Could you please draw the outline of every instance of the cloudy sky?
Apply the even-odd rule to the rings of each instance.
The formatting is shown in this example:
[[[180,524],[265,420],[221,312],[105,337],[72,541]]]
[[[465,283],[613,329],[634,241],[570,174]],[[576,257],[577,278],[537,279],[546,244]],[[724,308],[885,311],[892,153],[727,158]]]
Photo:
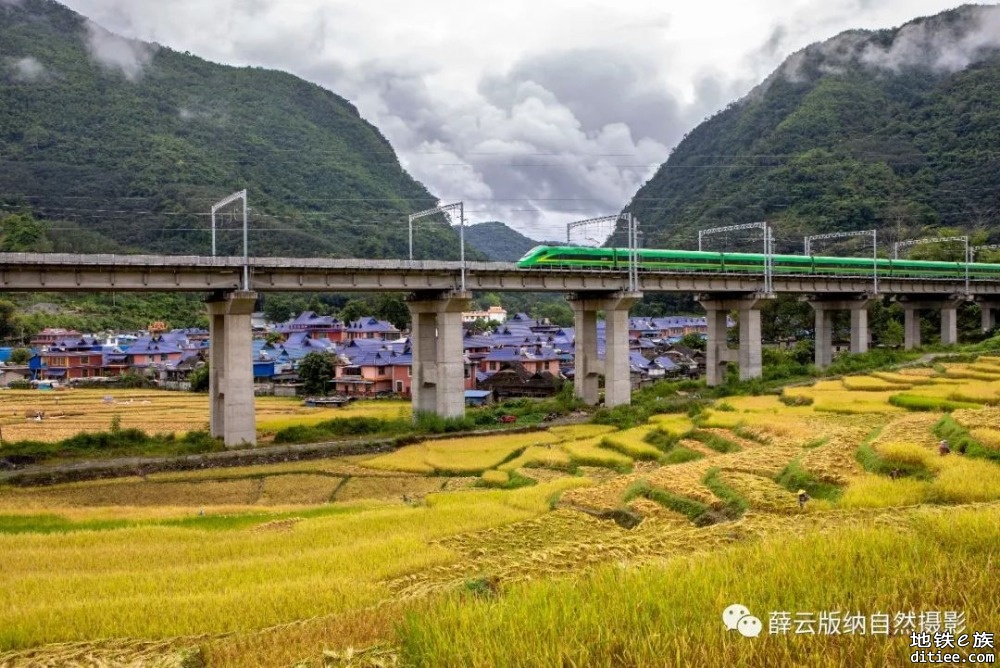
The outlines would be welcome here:
[[[289,71],[346,97],[388,137],[408,171],[445,202],[464,200],[468,223],[501,219],[535,239],[561,239],[566,221],[617,213],[690,128],[748,91],[796,50],[851,28],[885,28],[956,6],[955,0],[673,0],[512,0],[490,4],[455,0],[368,0],[62,0],[65,4],[114,32],[233,65],[256,65]]]

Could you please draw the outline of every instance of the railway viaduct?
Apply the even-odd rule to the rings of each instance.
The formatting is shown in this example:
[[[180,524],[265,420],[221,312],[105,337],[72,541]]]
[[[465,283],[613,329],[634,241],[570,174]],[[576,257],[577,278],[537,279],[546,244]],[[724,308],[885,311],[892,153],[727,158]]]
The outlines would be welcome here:
[[[452,417],[464,414],[461,312],[469,309],[471,291],[565,292],[575,314],[576,352],[575,394],[590,404],[598,402],[598,376],[605,376],[605,404],[611,406],[629,403],[628,310],[644,292],[693,293],[707,312],[708,331],[706,380],[710,386],[722,382],[724,363],[736,361],[743,379],[761,376],[761,304],[775,293],[798,294],[815,308],[816,365],[827,366],[832,358],[832,315],[841,309],[851,312],[851,352],[865,352],[868,344],[867,306],[876,296],[871,278],[774,274],[771,294],[764,294],[762,275],[688,272],[641,272],[631,292],[626,271],[522,269],[508,263],[459,262],[423,261],[133,255],[0,253],[0,291],[103,292],[114,291],[206,293],[211,335],[210,362],[211,432],[232,447],[255,443],[250,317],[258,292],[406,292],[412,317],[413,409]],[[907,349],[920,345],[920,311],[941,310],[941,337],[944,344],[957,341],[957,308],[963,301],[976,300],[982,309],[984,329],[992,328],[1000,302],[1000,281],[880,277],[877,290],[897,298],[905,309],[905,345]],[[738,312],[739,342],[735,351],[727,346],[727,313]],[[597,319],[604,312],[607,342],[605,360],[597,357]]]

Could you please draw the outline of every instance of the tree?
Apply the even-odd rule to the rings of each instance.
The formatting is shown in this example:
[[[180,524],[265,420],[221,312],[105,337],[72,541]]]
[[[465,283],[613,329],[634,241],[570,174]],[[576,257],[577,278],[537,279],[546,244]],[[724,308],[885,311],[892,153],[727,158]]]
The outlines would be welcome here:
[[[550,302],[536,304],[532,311],[532,316],[538,319],[546,319],[555,326],[566,327],[573,326],[574,322],[574,313],[570,306],[564,302]]]
[[[880,340],[882,345],[889,347],[897,347],[903,344],[904,340],[904,325],[897,320],[888,320],[885,325],[881,333]]]
[[[19,324],[16,305],[12,302],[8,300],[0,300],[0,340],[11,338],[17,331]]]
[[[19,365],[26,364],[30,361],[32,354],[28,348],[20,347],[12,350],[8,361],[12,364]]]
[[[278,323],[286,322],[292,316],[293,312],[292,305],[289,300],[280,297],[276,295],[269,295],[265,297],[263,312],[266,318],[269,322]]]
[[[379,318],[389,322],[399,329],[405,329],[409,326],[411,319],[409,310],[403,297],[398,294],[382,293],[375,298],[373,308],[373,313]]]
[[[205,392],[209,390],[210,378],[210,371],[208,361],[203,366],[199,366],[192,371],[189,376],[190,388],[191,392]]]
[[[701,334],[694,332],[683,335],[677,343],[693,350],[699,350],[704,351],[706,348],[706,339]]]
[[[327,395],[328,381],[334,377],[335,365],[333,356],[329,353],[317,352],[312,352],[303,357],[298,364],[298,376],[303,383],[305,392],[310,395],[317,394]]]
[[[372,314],[371,306],[365,301],[358,299],[350,299],[339,312],[339,318],[346,323],[359,319],[364,316]]]
[[[46,235],[43,225],[28,214],[16,214],[3,218],[0,222],[0,250],[18,252],[47,252],[52,250],[52,244]]]
[[[761,315],[761,329],[763,341],[776,341],[801,337],[804,332],[813,328],[814,324],[814,312],[808,303],[800,301],[795,295],[781,295],[776,299],[770,300],[764,305]]]
[[[494,306],[502,306],[502,301],[500,295],[495,292],[487,292],[481,296],[478,300],[481,308],[484,309]]]

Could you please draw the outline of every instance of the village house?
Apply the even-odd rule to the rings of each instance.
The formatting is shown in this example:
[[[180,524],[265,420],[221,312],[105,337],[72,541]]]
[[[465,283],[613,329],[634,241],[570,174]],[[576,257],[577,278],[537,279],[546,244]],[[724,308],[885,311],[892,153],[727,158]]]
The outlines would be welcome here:
[[[41,379],[70,381],[68,380],[103,376],[104,363],[103,344],[95,339],[81,338],[66,338],[57,340],[51,343],[40,353],[41,363]]]
[[[490,322],[504,323],[507,319],[507,310],[500,306],[491,306],[485,310],[471,311],[462,313],[462,323],[472,323],[478,320],[482,320]]]
[[[554,349],[537,346],[531,349],[525,347],[517,348],[497,348],[492,350],[478,361],[479,370],[486,373],[494,373],[506,367],[518,364],[531,374],[539,373],[545,371],[558,376],[560,361]]]
[[[323,339],[331,342],[338,343],[345,340],[345,326],[344,322],[332,316],[321,316],[312,311],[305,311],[294,318],[275,327],[277,332],[287,337],[293,334],[308,334],[311,339]]]
[[[81,333],[75,330],[71,330],[62,328],[46,328],[31,337],[29,343],[30,347],[37,349],[44,348],[52,345],[61,340],[80,339]]]
[[[393,340],[399,338],[400,332],[396,327],[387,321],[379,320],[374,317],[364,317],[349,323],[346,328],[346,336],[348,341],[359,339]]]
[[[533,373],[527,370],[522,364],[515,362],[504,367],[479,383],[479,389],[489,391],[495,399],[500,400],[509,398],[530,397],[538,398],[551,396],[557,393],[561,389],[563,380],[558,374],[554,374],[548,371]]]
[[[368,315],[346,324],[337,318],[306,311],[277,327],[285,340],[253,340],[254,379],[267,393],[282,383],[297,384],[296,365],[311,352],[331,353],[337,360],[330,390],[355,397],[387,394],[412,395],[412,354],[409,341],[390,323]],[[574,376],[575,329],[560,326],[518,312],[491,333],[466,332],[463,339],[466,389],[497,388],[496,396],[542,396],[556,390],[560,381]],[[156,376],[166,386],[184,386],[190,373],[207,359],[208,334],[206,330],[166,330],[164,323],[152,323],[147,334],[126,346],[107,346],[103,337],[56,337],[67,330],[47,329],[34,339],[48,343],[28,370],[37,379],[70,379],[117,376],[127,372]],[[641,384],[664,377],[696,374],[704,364],[704,354],[672,342],[685,334],[704,332],[706,318],[693,316],[672,316],[660,318],[629,318],[630,365],[635,383]],[[597,355],[602,358],[606,350],[606,323],[597,322]],[[502,309],[494,307],[491,312],[497,316]],[[491,381],[497,373],[509,372]]]
[[[353,357],[346,359],[344,364],[335,365],[335,377],[332,382],[334,391],[339,394],[343,394],[351,396],[373,396],[392,393],[393,376],[391,370],[393,352],[378,350],[359,350]]]

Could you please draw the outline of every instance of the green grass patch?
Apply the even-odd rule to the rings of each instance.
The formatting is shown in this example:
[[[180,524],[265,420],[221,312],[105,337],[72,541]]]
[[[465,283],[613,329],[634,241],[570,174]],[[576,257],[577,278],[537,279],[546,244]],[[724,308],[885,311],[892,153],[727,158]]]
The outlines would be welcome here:
[[[838,499],[843,492],[843,488],[837,485],[819,480],[810,472],[804,468],[798,459],[794,459],[774,478],[775,482],[791,492],[796,493],[802,488],[813,498],[834,501]]]
[[[895,460],[881,456],[870,443],[863,443],[856,452],[856,459],[867,472],[883,475],[888,475],[897,470],[902,477],[911,477],[918,480],[929,480],[933,477],[931,473],[925,466],[911,462]]]
[[[800,406],[811,406],[814,402],[814,398],[810,396],[798,395],[789,395],[782,393],[779,397],[779,401],[786,405],[791,407]]]
[[[128,527],[137,523],[126,520],[110,520],[75,522],[54,514],[39,514],[35,515],[0,515],[0,534],[51,533],[62,533],[85,530],[90,531],[103,531]]]
[[[400,438],[473,431],[486,426],[502,431],[505,427],[498,422],[498,415],[507,414],[502,408],[489,411],[472,412],[464,417],[446,418],[427,412],[418,412],[412,420],[399,418],[391,419],[363,417],[334,418],[311,425],[295,425],[277,431],[272,442],[280,444],[310,443],[358,437],[383,438]],[[518,417],[517,422],[507,425],[506,428],[520,427],[540,422],[544,414],[536,411],[528,417]]]
[[[716,434],[698,430],[696,430],[687,437],[698,441],[710,448],[720,453],[728,453],[741,451],[741,447],[736,443]]]
[[[343,514],[358,511],[357,507],[347,504],[339,504],[300,510],[274,513],[254,512],[219,515],[194,515],[185,517],[149,520],[95,520],[73,521],[55,514],[9,515],[0,515],[0,534],[16,534],[35,533],[44,534],[86,531],[106,531],[132,527],[151,526],[176,527],[210,531],[241,530],[275,520],[295,518],[305,519]]]
[[[737,519],[743,515],[749,507],[748,501],[734,489],[724,483],[719,476],[720,468],[713,468],[708,470],[702,481],[717,497],[723,501],[725,515],[730,519]]]
[[[766,435],[756,433],[752,430],[742,425],[738,425],[730,430],[734,433],[734,434],[744,439],[764,445],[767,445],[771,443],[771,438]]]
[[[604,437],[600,442],[598,447],[603,448],[617,452],[636,461],[658,461],[661,454],[653,449],[646,449],[641,447],[631,447],[614,439],[613,435],[612,437]]]
[[[956,421],[949,414],[941,418],[933,427],[934,434],[939,438],[948,440],[949,445],[953,452],[968,456],[987,459],[1000,464],[1000,452],[986,447],[973,438],[968,430]]]
[[[941,411],[948,412],[958,409],[976,409],[981,408],[982,404],[932,397],[903,393],[890,396],[889,404],[912,411]]]
[[[641,496],[657,503],[671,510],[685,515],[693,524],[700,525],[713,523],[718,520],[713,515],[712,509],[707,505],[690,498],[674,494],[658,488],[651,487],[647,481],[643,480],[634,483],[627,488],[623,501],[627,503]]]
[[[482,474],[481,486],[497,489],[515,489],[537,485],[537,482],[535,479],[520,474],[512,470],[510,471],[487,471]],[[504,474],[505,478],[498,475],[491,476],[490,474]]]
[[[643,437],[643,441],[659,449],[665,453],[670,452],[677,444],[680,440],[678,436],[671,434],[659,429],[653,429]]]
[[[114,429],[102,432],[83,432],[57,442],[21,441],[4,443],[2,458],[20,465],[38,463],[57,458],[110,457],[123,456],[179,456],[221,451],[225,449],[220,439],[213,438],[206,431],[191,431],[179,436],[172,433],[149,434],[139,429]]]
[[[680,445],[677,445],[661,457],[659,462],[664,465],[678,464],[703,458],[704,454]]]
[[[854,374],[887,368],[918,359],[922,353],[916,352],[885,348],[876,348],[863,353],[859,353],[838,356],[833,362],[822,371],[824,376],[837,376]]]

